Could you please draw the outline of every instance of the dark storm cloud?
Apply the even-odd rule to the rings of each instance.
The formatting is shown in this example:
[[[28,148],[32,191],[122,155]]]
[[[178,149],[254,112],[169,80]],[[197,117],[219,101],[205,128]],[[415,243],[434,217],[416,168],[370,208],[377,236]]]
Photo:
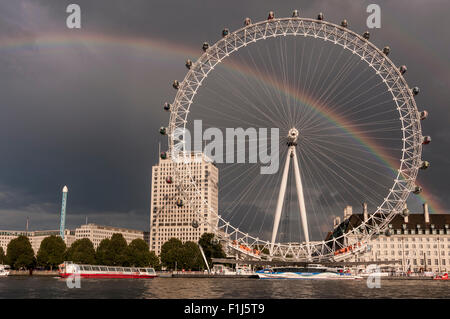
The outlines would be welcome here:
[[[158,128],[168,122],[167,114],[161,111],[161,104],[175,96],[169,82],[184,77],[183,57],[167,56],[157,52],[142,54],[125,48],[58,44],[49,48],[39,45],[38,39],[48,33],[67,35],[89,33],[160,39],[199,49],[203,41],[213,42],[219,39],[222,28],[238,29],[246,16],[259,20],[266,18],[267,12],[273,9],[278,16],[287,16],[296,7],[302,16],[314,17],[322,10],[328,20],[335,22],[347,17],[352,29],[358,32],[366,31],[366,7],[371,1],[225,1],[80,1],[42,0],[41,1],[0,1],[0,145],[2,150],[0,180],[0,228],[23,228],[27,216],[31,217],[33,227],[58,229],[60,190],[66,183],[69,187],[68,226],[73,227],[83,223],[86,215],[93,222],[144,229],[148,227],[151,165],[157,161]],[[419,107],[430,111],[430,118],[423,122],[424,132],[434,137],[432,144],[424,149],[424,158],[431,161],[432,167],[418,179],[432,188],[434,197],[439,198],[449,210],[446,200],[450,190],[449,149],[450,125],[449,98],[450,48],[447,40],[449,1],[406,1],[377,1],[382,7],[382,29],[371,31],[373,40],[378,46],[391,45],[394,63],[408,65],[407,77],[410,84],[420,86],[422,90],[417,99]],[[82,30],[65,29],[65,8],[70,3],[80,4],[82,11]],[[30,45],[7,47],[7,43],[19,38],[29,38]]]

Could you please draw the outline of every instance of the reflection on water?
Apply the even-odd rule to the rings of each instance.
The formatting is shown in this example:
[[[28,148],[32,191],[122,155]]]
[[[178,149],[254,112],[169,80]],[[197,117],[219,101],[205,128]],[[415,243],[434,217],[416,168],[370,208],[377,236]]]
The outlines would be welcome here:
[[[217,278],[219,279],[208,278],[204,279],[192,278],[156,278],[147,280],[141,279],[82,279],[80,289],[68,289],[65,280],[56,278],[12,276],[0,279],[0,298],[158,298],[185,298],[189,299],[206,298],[243,298],[260,299],[279,298],[283,299],[292,298],[429,298],[450,298],[450,282],[442,281],[412,281],[381,280],[381,288],[368,289],[365,280],[347,281],[293,280],[272,280]]]

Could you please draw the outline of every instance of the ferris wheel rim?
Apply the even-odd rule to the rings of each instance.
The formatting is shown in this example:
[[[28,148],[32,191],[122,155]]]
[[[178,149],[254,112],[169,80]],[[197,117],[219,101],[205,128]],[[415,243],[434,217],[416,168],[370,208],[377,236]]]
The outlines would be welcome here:
[[[281,36],[300,36],[316,38],[339,45],[345,50],[349,50],[353,43],[353,53],[359,55],[382,79],[393,97],[399,113],[402,126],[402,154],[399,167],[392,187],[382,203],[377,208],[376,212],[370,215],[368,220],[363,222],[350,232],[328,240],[321,240],[309,246],[322,257],[331,256],[339,245],[339,240],[365,228],[369,229],[363,236],[364,242],[387,225],[402,208],[415,182],[421,160],[421,147],[422,136],[419,114],[412,92],[402,74],[392,61],[374,44],[355,32],[347,28],[327,21],[308,18],[293,17],[265,20],[247,25],[227,35],[208,48],[197,60],[192,66],[179,86],[171,111],[168,130],[169,140],[169,153],[172,154],[177,146],[173,134],[176,128],[185,128],[191,105],[202,83],[217,64],[221,63],[224,59],[247,45],[258,41]],[[219,212],[212,212],[217,215],[219,224],[216,232],[224,231],[222,235],[229,239],[235,235],[237,240],[251,245],[268,246],[270,242],[250,235],[233,226],[220,216]],[[186,181],[198,191],[197,186],[191,177],[190,170],[187,165],[189,174],[182,175],[177,165],[176,172],[179,183]],[[274,247],[285,254],[293,249],[291,244],[276,243]],[[371,63],[356,50],[356,43],[364,44],[358,48],[365,53],[370,51]],[[319,33],[328,27],[336,31],[334,39],[331,33],[328,38]],[[298,31],[305,24],[309,24],[311,33]],[[380,71],[383,65],[387,74],[385,79]],[[190,91],[185,90],[193,83],[197,85]],[[257,37],[257,32],[265,32],[263,36]],[[340,43],[345,34],[344,44]],[[245,38],[240,38],[238,34],[243,34]],[[327,248],[329,244],[333,245],[331,249]],[[398,104],[403,98],[403,105]],[[302,248],[296,248],[299,253]],[[337,31],[341,32],[340,39]],[[400,191],[400,195],[393,194]],[[278,33],[281,28],[284,32]],[[396,80],[390,85],[392,79]],[[187,166],[182,166],[185,171]],[[296,26],[297,31],[293,31]],[[399,190],[394,189],[398,186]]]

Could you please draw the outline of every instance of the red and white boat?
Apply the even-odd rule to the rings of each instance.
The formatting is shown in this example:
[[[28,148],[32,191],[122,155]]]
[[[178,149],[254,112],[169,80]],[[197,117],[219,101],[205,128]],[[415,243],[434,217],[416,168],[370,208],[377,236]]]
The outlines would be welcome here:
[[[432,279],[437,280],[450,280],[449,275],[448,277],[448,273],[445,273],[441,276],[436,276]]]
[[[153,278],[157,276],[155,271],[153,268],[131,267],[105,266],[99,265],[95,265],[75,264],[67,261],[59,265],[59,277],[66,278],[73,275],[77,276],[78,275],[82,278],[142,278],[144,279],[149,278]]]

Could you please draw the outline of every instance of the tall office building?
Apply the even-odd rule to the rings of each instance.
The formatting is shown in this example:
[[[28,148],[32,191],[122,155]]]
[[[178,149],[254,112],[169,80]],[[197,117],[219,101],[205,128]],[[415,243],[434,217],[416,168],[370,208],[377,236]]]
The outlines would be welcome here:
[[[213,231],[218,222],[217,217],[210,213],[212,211],[218,212],[218,169],[210,159],[200,152],[192,152],[190,164],[185,164],[187,169],[191,171],[192,180],[196,183],[197,191],[189,193],[189,201],[179,202],[182,197],[177,187],[178,183],[175,172],[177,164],[170,159],[170,156],[163,153],[157,165],[153,166],[152,171],[151,203],[150,222],[150,249],[159,255],[161,251],[161,246],[168,240],[173,237],[180,239],[182,242],[191,241],[197,242],[203,233]],[[200,211],[202,218],[197,215]]]

